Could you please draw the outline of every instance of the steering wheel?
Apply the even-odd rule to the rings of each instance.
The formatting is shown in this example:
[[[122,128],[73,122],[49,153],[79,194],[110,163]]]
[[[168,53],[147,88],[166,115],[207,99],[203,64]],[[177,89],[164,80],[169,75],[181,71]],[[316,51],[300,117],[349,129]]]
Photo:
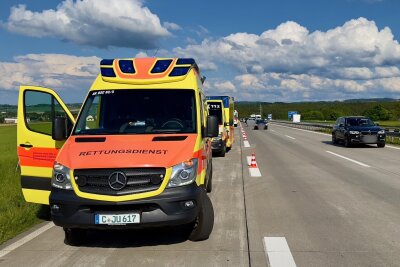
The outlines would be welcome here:
[[[164,123],[163,123],[161,127],[163,128],[167,128],[168,123],[169,124],[173,124],[177,125],[181,128],[185,128],[184,127],[182,120],[181,120],[177,118],[172,118],[170,119]],[[172,128],[174,127],[170,127],[168,128]]]
[[[123,124],[122,124],[119,130],[120,134],[121,133],[125,132],[126,128],[128,128],[133,126],[133,122],[127,122]]]

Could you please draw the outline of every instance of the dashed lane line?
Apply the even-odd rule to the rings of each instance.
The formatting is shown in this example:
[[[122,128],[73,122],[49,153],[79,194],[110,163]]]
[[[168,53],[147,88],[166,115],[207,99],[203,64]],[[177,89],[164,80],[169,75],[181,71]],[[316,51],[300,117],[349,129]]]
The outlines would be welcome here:
[[[368,165],[358,161],[338,154],[330,151],[326,151],[326,152],[335,156],[349,161],[364,167],[368,167],[366,168],[372,167]]]
[[[297,267],[285,237],[264,237],[263,240],[264,249],[267,259],[269,262],[269,266],[274,267]]]
[[[288,135],[285,135],[286,137],[291,139],[293,140],[297,139]]]
[[[250,167],[251,163],[251,156],[247,156],[247,164],[249,167],[249,175],[252,177],[262,177],[262,175],[258,167],[254,167]],[[255,164],[258,166],[257,163]]]

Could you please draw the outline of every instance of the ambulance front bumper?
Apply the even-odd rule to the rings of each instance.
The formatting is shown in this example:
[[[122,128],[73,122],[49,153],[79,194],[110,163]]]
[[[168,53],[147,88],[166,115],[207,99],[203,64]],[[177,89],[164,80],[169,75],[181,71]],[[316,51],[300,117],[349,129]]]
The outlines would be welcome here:
[[[206,194],[205,190],[194,184],[180,187],[165,189],[164,192],[157,196],[139,200],[119,202],[111,202],[86,199],[78,197],[73,191],[57,189],[53,188],[50,195],[51,218],[56,225],[67,228],[96,229],[117,229],[138,228],[181,225],[194,222],[199,212],[199,208]],[[133,212],[140,215],[140,222],[131,224],[110,225],[106,224],[96,224],[96,215],[101,214],[124,214]],[[193,205],[188,204],[193,203]]]

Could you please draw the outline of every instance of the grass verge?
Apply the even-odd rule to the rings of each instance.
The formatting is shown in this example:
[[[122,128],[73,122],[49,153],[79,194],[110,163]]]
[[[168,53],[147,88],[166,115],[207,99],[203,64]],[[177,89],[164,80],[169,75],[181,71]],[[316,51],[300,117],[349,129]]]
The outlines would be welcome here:
[[[43,205],[33,204],[25,202],[22,193],[20,185],[20,170],[16,168],[18,160],[16,150],[16,125],[12,126],[8,126],[0,127],[0,245],[6,241],[14,237],[25,230],[42,221],[43,218],[48,219],[49,215],[48,207]]]

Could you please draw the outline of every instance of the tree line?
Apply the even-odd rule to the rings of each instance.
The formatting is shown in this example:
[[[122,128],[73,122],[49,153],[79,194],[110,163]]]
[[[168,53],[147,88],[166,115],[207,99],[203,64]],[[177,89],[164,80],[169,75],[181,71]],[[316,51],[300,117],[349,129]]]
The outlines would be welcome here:
[[[259,114],[261,109],[263,118],[266,118],[268,114],[272,114],[273,119],[288,119],[288,111],[296,111],[302,115],[302,120],[322,120],[333,121],[342,116],[367,116],[376,121],[394,121],[400,119],[400,101],[392,100],[394,101],[352,101],[312,102],[306,102],[286,103],[278,102],[274,103],[260,102],[235,102],[235,109],[238,110],[240,118],[248,117],[252,114]]]

